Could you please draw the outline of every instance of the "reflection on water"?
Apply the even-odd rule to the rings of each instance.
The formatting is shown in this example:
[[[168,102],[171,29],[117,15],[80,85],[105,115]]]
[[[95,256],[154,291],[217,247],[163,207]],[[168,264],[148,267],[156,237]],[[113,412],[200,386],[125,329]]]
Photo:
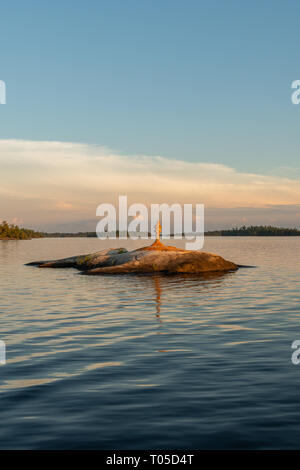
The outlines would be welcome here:
[[[257,265],[256,269],[244,269],[228,274],[213,273],[203,276],[183,274],[177,275],[80,276],[76,270],[40,270],[23,264],[35,259],[57,258],[97,250],[108,246],[94,239],[73,239],[0,242],[0,338],[7,344],[7,364],[0,367],[1,428],[1,448],[174,448],[298,448],[297,433],[300,418],[298,388],[300,384],[300,368],[291,364],[291,343],[298,338],[300,314],[299,310],[300,238],[251,238],[233,239],[228,237],[207,239],[205,249],[222,255],[239,264]],[[140,243],[128,241],[127,248],[137,247]],[[117,240],[109,242],[111,246],[119,246]]]
[[[156,316],[161,323],[160,315],[161,297],[161,286],[159,276],[155,275],[154,278],[155,285],[156,299],[155,298],[156,304]]]
[[[217,287],[220,283],[214,281],[220,281],[226,277],[231,275],[234,273],[230,272],[223,273],[217,272],[211,272],[209,273],[203,273],[202,275],[188,274],[175,274],[169,275],[163,273],[143,276],[146,283],[148,281],[152,283],[154,282],[155,294],[156,317],[161,324],[162,321],[161,316],[162,296],[163,288],[168,289],[168,282],[177,285],[181,288],[188,282],[188,289],[194,284],[194,288],[203,289]],[[140,275],[136,277],[143,277]],[[203,282],[205,281],[211,281],[209,282]]]

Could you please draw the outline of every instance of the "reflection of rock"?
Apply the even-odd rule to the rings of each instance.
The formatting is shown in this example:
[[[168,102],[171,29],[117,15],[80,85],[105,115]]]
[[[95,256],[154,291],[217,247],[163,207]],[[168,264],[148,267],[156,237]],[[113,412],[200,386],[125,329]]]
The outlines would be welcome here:
[[[62,268],[73,267],[83,271],[87,275],[111,274],[144,273],[162,272],[171,273],[198,273],[221,272],[239,269],[237,265],[217,255],[209,253],[197,251],[189,251],[161,244],[158,239],[153,245],[128,252],[125,248],[105,250],[91,254],[76,256],[58,260],[34,262],[27,264],[41,267]]]
[[[155,282],[156,300],[155,298],[156,308],[156,316],[159,320],[161,323],[160,317],[161,299],[161,291],[162,293],[159,277],[155,276],[154,278]]]

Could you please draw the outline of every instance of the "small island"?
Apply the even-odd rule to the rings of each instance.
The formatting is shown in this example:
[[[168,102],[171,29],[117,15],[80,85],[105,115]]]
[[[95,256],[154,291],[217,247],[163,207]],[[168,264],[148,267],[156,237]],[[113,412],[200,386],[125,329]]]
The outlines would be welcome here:
[[[169,274],[179,273],[194,274],[205,274],[215,272],[225,272],[238,270],[239,266],[215,254],[199,251],[186,250],[162,244],[160,240],[161,226],[158,221],[156,228],[156,240],[152,245],[129,251],[124,248],[102,250],[98,252],[90,254],[71,257],[57,260],[37,261],[26,263],[30,266],[36,266],[40,268],[76,268],[86,275],[117,274],[146,273],[154,273],[161,272]]]

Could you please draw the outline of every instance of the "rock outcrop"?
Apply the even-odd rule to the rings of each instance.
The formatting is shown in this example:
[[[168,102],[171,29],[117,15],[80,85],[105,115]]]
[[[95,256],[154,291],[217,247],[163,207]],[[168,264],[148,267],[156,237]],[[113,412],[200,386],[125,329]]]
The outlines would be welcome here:
[[[153,245],[144,247],[133,251],[128,251],[124,248],[103,250],[95,253],[56,260],[31,262],[26,265],[35,266],[42,268],[75,268],[81,271],[86,275],[117,274],[140,273],[153,273],[157,272],[174,273],[188,273],[197,274],[213,272],[220,272],[233,271],[239,269],[237,265],[215,254],[199,251],[191,251],[163,245],[158,239]]]

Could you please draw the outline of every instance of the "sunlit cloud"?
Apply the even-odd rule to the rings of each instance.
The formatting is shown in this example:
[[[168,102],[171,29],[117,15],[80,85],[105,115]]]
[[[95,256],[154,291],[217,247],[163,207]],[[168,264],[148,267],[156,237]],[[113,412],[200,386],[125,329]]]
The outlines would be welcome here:
[[[122,155],[105,147],[74,143],[13,140],[0,140],[0,163],[1,175],[0,198],[0,218],[16,218],[24,220],[24,224],[38,224],[70,222],[82,219],[89,219],[95,216],[96,207],[103,202],[117,203],[118,195],[127,194],[129,203],[140,202],[147,204],[165,202],[194,203],[203,203],[208,208],[231,210],[235,208],[261,208],[292,206],[300,204],[300,178],[292,178],[269,174],[265,175],[241,172],[224,165],[205,162],[205,154],[202,158],[203,162],[195,163],[168,159],[160,156]],[[249,215],[243,214],[245,221],[249,220]]]
[[[55,203],[55,208],[59,210],[79,210],[82,209],[78,206],[75,206],[71,203],[66,202],[62,201]]]

